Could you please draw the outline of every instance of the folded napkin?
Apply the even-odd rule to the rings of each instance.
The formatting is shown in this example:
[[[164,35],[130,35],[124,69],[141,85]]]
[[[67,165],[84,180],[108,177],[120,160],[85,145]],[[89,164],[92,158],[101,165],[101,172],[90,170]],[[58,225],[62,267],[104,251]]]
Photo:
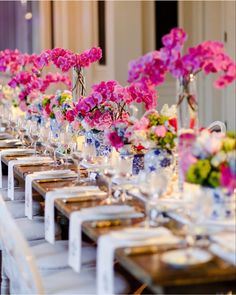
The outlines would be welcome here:
[[[7,149],[0,151],[0,188],[2,188],[2,164],[1,157],[4,155],[10,155],[25,154],[32,153],[35,151],[32,149],[27,149],[17,148],[13,148],[11,149]]]
[[[201,225],[208,226],[212,226],[221,228],[227,231],[235,232],[236,227],[236,223],[235,218],[217,219],[213,219],[213,218],[208,220],[203,223],[201,223]]]
[[[211,240],[222,246],[226,247],[229,251],[236,253],[236,233],[234,232],[222,232],[215,234],[211,236]]]
[[[63,179],[72,177],[76,177],[77,175],[74,171],[70,170],[66,169],[68,170],[53,170],[47,171],[35,172],[26,176],[25,185],[25,216],[32,220],[33,216],[33,207],[32,188],[32,183],[34,180],[47,179],[52,179],[56,177],[59,178]]]
[[[4,140],[0,140],[0,147],[14,146],[21,145],[22,143],[21,141],[14,139],[2,139]]]
[[[13,138],[11,137],[13,136],[7,133],[1,132],[0,135],[0,140],[9,139]],[[0,131],[4,129],[1,129],[4,127],[0,127]]]
[[[29,163],[33,164],[38,163],[42,164],[47,163],[51,163],[52,161],[52,159],[48,157],[37,157],[33,156],[31,157],[26,157],[18,158],[15,160],[13,160],[9,161],[8,166],[8,198],[12,200],[14,200],[14,166],[17,165],[27,164]]]
[[[70,217],[69,230],[69,264],[76,272],[80,272],[81,268],[81,243],[82,223],[86,221],[100,220],[104,220],[108,219],[111,220],[118,219],[137,218],[144,217],[142,213],[136,211],[133,207],[125,205],[109,205],[105,206],[101,206],[90,208],[83,209],[79,211],[73,212]]]
[[[103,235],[98,239],[97,258],[97,293],[102,295],[109,294],[109,295],[114,294],[114,267],[113,269],[114,254],[116,249],[124,247],[146,246],[153,245],[162,245],[164,244],[173,245],[177,244],[180,240],[176,237],[167,229],[163,227],[157,228],[128,228],[120,231],[116,231],[109,233],[111,234]]]
[[[211,239],[213,243],[210,247],[210,251],[214,253],[217,256],[231,264],[236,265],[236,237],[235,232],[233,233],[222,232],[212,236]]]
[[[98,186],[79,186],[77,187],[67,187],[48,192],[45,197],[45,238],[49,243],[54,244],[55,240],[55,226],[54,205],[54,201],[57,199],[65,199],[73,197],[77,198],[81,196],[83,198],[86,196],[92,196],[96,195],[96,192],[101,192]]]
[[[117,177],[113,178],[112,182],[117,185],[133,185],[137,184],[137,177],[133,176],[131,178],[127,179],[128,178]]]
[[[102,170],[101,169],[106,167],[107,166],[97,163],[91,163],[85,160],[82,160],[80,164],[81,166],[82,167],[86,169],[98,170]]]

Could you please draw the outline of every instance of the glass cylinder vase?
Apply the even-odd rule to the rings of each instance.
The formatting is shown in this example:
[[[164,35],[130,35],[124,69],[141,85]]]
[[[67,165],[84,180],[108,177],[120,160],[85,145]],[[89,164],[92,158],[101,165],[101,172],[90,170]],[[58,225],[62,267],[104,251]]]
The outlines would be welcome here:
[[[79,67],[75,67],[73,68],[72,77],[73,75],[72,83],[73,81],[72,90],[72,97],[74,102],[75,102],[79,101],[81,97],[85,96],[85,78],[83,74],[83,69]]]
[[[185,176],[187,164],[192,154],[192,148],[195,141],[196,135],[198,131],[198,106],[196,86],[196,76],[192,74],[186,77],[182,77],[177,80],[177,103],[178,137],[178,154],[177,159],[179,174],[179,191],[183,193],[184,187]]]
[[[186,77],[182,77],[177,80],[177,110],[178,128],[178,132],[181,133],[185,132],[190,133],[196,132],[198,128],[198,106],[196,86],[196,76],[192,74],[190,74],[190,75]]]

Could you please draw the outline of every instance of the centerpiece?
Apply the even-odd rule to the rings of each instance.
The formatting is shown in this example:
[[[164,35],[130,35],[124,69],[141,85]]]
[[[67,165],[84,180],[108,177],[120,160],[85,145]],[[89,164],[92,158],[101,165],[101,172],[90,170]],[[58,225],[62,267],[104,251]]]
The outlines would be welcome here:
[[[118,82],[114,80],[109,81],[105,81],[93,86],[91,94],[78,102],[75,109],[76,113],[76,119],[80,121],[82,125],[87,132],[87,142],[92,142],[95,146],[97,151],[97,155],[103,155],[110,152],[110,145],[105,144],[104,137],[104,131],[106,131],[118,123],[127,123],[130,116],[130,105],[135,102],[144,104],[146,108],[152,108],[156,103],[156,92],[147,86],[141,88],[138,84],[125,87],[121,86]]]
[[[197,137],[191,153],[185,156],[185,161],[182,161],[182,169],[184,172],[186,182],[198,185],[204,189],[210,191],[215,199],[215,203],[219,205],[214,213],[215,214],[221,210],[223,205],[230,203],[236,190],[236,134],[232,132],[228,132],[227,134],[219,133],[211,133],[207,130],[202,130]],[[233,213],[228,206],[223,214],[229,215]]]

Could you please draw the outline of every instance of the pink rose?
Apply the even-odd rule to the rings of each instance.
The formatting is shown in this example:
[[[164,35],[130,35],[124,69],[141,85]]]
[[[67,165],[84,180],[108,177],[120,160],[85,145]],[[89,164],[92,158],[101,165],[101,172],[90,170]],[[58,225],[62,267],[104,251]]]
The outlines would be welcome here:
[[[65,117],[66,115],[66,120],[71,123],[72,122],[74,121],[75,117],[74,111],[73,110],[69,110],[67,111]]]
[[[167,131],[165,127],[166,126],[160,125],[155,128],[155,134],[159,137],[163,137],[161,138],[165,137]]]
[[[107,137],[110,144],[117,149],[118,149],[124,146],[124,144],[121,137],[118,136],[116,132],[112,132],[110,133],[109,133]]]
[[[138,120],[134,125],[134,130],[144,130],[148,128],[149,124],[149,119],[145,117],[142,117],[139,122]]]

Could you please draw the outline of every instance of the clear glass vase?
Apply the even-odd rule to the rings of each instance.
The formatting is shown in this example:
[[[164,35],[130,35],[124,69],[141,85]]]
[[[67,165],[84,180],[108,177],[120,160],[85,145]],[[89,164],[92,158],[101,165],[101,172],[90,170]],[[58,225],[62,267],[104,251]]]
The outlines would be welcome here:
[[[177,81],[177,99],[178,125],[178,129],[179,133],[187,132],[188,133],[192,133],[197,131],[198,127],[198,106],[196,86],[196,78],[197,77],[192,74],[191,73],[188,77],[180,78]]]
[[[80,98],[85,96],[85,78],[83,74],[83,69],[79,67],[74,67],[73,70],[72,77],[73,75],[73,80],[72,93],[73,101],[76,102],[80,100]]]
[[[186,161],[188,161],[188,157],[191,157],[192,149],[198,130],[198,106],[196,86],[196,78],[192,73],[188,76],[177,80],[177,108],[178,130],[178,154],[179,180],[179,191],[183,193],[184,187],[185,176],[186,170]]]

